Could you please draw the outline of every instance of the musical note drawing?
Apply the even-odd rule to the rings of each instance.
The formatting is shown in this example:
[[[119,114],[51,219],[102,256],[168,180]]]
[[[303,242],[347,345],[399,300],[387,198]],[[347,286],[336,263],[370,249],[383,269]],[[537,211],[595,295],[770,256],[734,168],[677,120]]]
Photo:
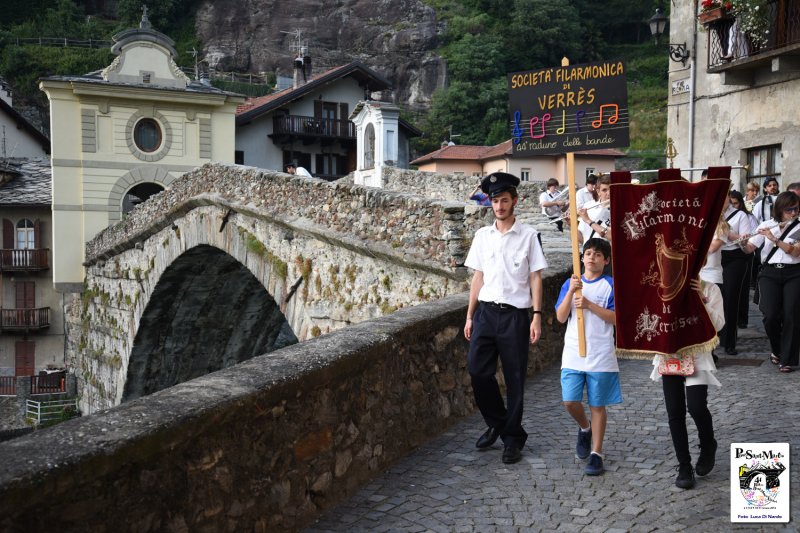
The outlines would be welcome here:
[[[587,113],[583,110],[578,110],[576,114],[577,132],[580,133],[581,131],[581,118],[583,118],[586,114]]]
[[[562,125],[555,132],[559,135],[564,134],[566,130],[566,110],[562,110]]]
[[[513,138],[513,144],[518,144],[521,140],[522,134],[522,130],[519,125],[521,117],[521,113],[518,109],[514,114],[514,127],[512,132]]]
[[[604,108],[613,108],[615,114],[608,119],[608,124],[616,124],[619,118],[619,104],[604,104],[600,106],[600,115],[598,119],[592,122],[592,126],[595,130],[601,127],[603,118]]]
[[[545,113],[541,118],[541,129],[542,131],[540,135],[534,134],[534,126],[540,122],[539,117],[535,117],[531,118],[529,123],[530,129],[531,139],[537,139],[544,138],[546,134],[545,130],[545,126],[546,122],[550,121],[551,117],[551,113]]]

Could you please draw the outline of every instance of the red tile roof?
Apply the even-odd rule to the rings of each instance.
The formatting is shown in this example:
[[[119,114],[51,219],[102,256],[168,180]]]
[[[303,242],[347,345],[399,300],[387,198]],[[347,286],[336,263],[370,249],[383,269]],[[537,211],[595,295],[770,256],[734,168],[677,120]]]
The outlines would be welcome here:
[[[512,155],[512,141],[509,140],[494,146],[456,145],[442,147],[435,151],[422,156],[409,163],[416,165],[438,160],[469,160],[484,161],[490,159]],[[599,149],[593,150],[575,152],[576,155],[593,156],[621,157],[625,155],[624,153],[614,149]]]

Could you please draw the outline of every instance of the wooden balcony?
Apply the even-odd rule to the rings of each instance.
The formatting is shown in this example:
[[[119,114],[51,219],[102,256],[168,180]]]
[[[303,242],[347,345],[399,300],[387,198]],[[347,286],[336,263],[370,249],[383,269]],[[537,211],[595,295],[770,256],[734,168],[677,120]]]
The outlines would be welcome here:
[[[355,141],[356,135],[356,126],[348,120],[329,119],[305,116],[288,115],[286,116],[274,116],[273,121],[273,133],[269,136],[276,140],[281,139],[289,140],[293,138],[306,141],[310,143],[317,141]]]
[[[706,24],[708,43],[708,72],[729,74],[733,83],[745,83],[753,69],[769,64],[773,71],[785,69],[795,71],[800,63],[800,6],[797,0],[769,0],[764,18],[769,22],[766,42],[757,43],[746,34],[734,27],[735,17],[727,15]]]
[[[41,271],[49,269],[49,249],[2,249],[0,252],[0,270],[4,272],[21,271],[31,272],[36,271]]]
[[[45,329],[50,326],[50,310],[47,306],[43,308],[19,309],[0,309],[0,330],[5,331],[28,331]]]

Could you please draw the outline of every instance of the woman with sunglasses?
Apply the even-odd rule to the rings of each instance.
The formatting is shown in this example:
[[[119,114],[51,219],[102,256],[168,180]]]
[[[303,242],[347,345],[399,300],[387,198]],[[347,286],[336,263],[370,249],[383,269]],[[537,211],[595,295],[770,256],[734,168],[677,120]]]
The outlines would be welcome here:
[[[792,366],[797,366],[800,352],[800,308],[797,304],[800,300],[800,225],[798,217],[800,206],[800,199],[793,193],[788,191],[779,194],[775,201],[772,219],[765,221],[759,225],[755,233],[744,245],[745,251],[753,251],[763,244],[762,254],[762,269],[759,279],[760,299],[759,308],[763,315],[764,326],[772,349],[771,362],[777,365],[782,373],[792,372]]]

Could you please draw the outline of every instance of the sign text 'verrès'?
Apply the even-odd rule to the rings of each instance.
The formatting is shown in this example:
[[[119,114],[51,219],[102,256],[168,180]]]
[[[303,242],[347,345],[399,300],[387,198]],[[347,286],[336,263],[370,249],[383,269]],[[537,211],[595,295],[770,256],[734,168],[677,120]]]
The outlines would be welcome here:
[[[508,75],[511,116],[510,125],[514,155],[553,154],[605,148],[625,147],[629,145],[627,94],[624,62],[619,61],[602,62],[513,73]]]

